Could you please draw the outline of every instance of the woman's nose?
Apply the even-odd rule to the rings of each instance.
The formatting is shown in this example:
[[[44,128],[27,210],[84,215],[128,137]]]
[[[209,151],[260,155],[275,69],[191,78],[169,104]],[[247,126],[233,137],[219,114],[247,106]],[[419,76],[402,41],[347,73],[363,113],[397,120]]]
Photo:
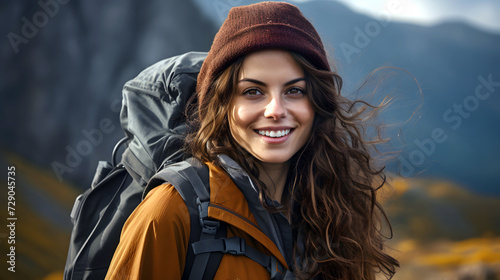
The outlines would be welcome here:
[[[286,116],[286,109],[280,96],[275,96],[277,97],[272,97],[268,104],[267,103],[266,109],[264,115],[267,118],[273,118],[274,120],[278,120]]]

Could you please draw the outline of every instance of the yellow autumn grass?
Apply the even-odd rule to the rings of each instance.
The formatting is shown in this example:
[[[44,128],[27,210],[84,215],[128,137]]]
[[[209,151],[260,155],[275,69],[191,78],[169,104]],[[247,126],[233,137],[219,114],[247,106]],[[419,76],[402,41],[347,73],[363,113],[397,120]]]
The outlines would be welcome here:
[[[398,178],[394,178],[392,181],[392,185],[394,189],[395,193],[393,194],[396,196],[400,196],[410,189],[410,183],[408,179],[399,177]]]
[[[448,243],[447,246],[441,246],[449,249],[438,252],[430,253],[417,259],[417,263],[424,265],[442,267],[459,266],[478,263],[493,264],[500,264],[500,238],[488,238],[474,238],[453,243]]]
[[[41,280],[62,280],[64,275],[63,272],[57,271],[58,272],[54,272],[48,275]]]
[[[386,202],[389,200],[394,199],[402,195],[410,189],[410,180],[400,177],[396,177],[388,176],[386,184],[381,188],[377,192],[377,200],[382,203]]]
[[[13,153],[4,152],[6,160],[16,167],[18,173],[25,174],[25,178],[50,196],[54,198],[66,209],[71,210],[75,199],[78,195],[80,191],[78,189],[67,182],[60,182],[51,170],[43,170],[31,164],[23,158]]]
[[[33,198],[29,197],[31,188],[45,197],[50,198],[51,203],[57,204],[61,210],[67,213],[68,221],[73,202],[79,191],[75,187],[63,182],[59,182],[51,170],[44,170],[30,163],[21,157],[1,150],[1,155],[8,165],[16,166],[16,197],[15,214],[17,218],[16,225],[16,272],[10,279],[62,279],[62,272],[52,273],[64,269],[70,233],[68,229],[55,224],[33,207],[32,202]],[[0,248],[3,253],[7,250],[5,242],[0,242]]]

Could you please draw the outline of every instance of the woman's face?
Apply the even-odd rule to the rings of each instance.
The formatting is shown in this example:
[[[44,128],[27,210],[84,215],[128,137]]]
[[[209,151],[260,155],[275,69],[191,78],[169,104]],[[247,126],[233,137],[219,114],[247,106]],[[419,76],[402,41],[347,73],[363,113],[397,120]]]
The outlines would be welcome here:
[[[310,136],[315,113],[306,94],[306,84],[303,71],[288,52],[280,50],[265,50],[250,54],[244,59],[238,79],[236,92],[231,105],[229,116],[229,124],[232,136],[239,145],[260,161],[267,163],[283,163],[288,161],[306,142]]]

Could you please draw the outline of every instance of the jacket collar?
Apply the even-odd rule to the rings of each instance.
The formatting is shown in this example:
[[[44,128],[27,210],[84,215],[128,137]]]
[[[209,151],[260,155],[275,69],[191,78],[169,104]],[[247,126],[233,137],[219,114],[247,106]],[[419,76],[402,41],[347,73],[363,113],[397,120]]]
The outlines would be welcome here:
[[[221,220],[246,232],[253,237],[264,246],[288,269],[287,263],[284,257],[285,253],[279,234],[279,227],[276,226],[276,222],[268,211],[260,203],[258,191],[250,178],[244,170],[232,159],[225,155],[220,155],[219,158],[222,168],[218,167],[211,163],[206,163],[210,171],[210,205],[208,211],[208,216],[215,219]]]

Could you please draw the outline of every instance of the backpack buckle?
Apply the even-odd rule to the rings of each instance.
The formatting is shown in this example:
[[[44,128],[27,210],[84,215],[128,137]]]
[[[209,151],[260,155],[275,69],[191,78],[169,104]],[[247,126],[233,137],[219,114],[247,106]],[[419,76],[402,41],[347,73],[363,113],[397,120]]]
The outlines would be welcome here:
[[[200,223],[202,227],[202,232],[205,233],[215,235],[220,225],[220,222],[216,220],[202,219],[200,217]]]
[[[244,239],[239,237],[233,237],[229,238],[221,238],[222,241],[223,239],[224,249],[223,253],[228,253],[234,255],[244,255],[245,253],[246,244]]]
[[[203,202],[202,203],[199,197],[195,200],[198,205],[200,223],[202,230],[203,234],[204,233],[215,235],[220,225],[220,222],[216,220],[209,219],[208,216],[208,211],[209,201]]]

